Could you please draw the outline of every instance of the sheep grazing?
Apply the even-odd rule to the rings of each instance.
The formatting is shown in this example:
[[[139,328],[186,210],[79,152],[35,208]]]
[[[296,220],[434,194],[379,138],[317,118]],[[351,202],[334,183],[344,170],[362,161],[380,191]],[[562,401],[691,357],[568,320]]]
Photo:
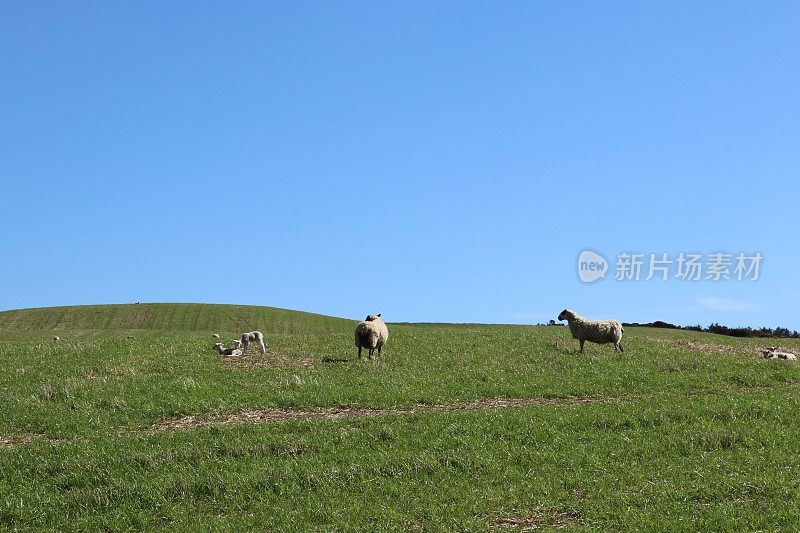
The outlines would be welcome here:
[[[558,320],[566,320],[572,334],[573,338],[579,340],[580,346],[580,353],[584,353],[584,344],[587,340],[598,344],[613,343],[616,351],[624,352],[622,343],[623,329],[621,323],[615,320],[591,320],[581,316],[570,310],[565,309],[558,316]]]
[[[220,337],[221,336],[217,333],[213,333],[212,336],[212,338],[219,339]]]
[[[792,353],[780,351],[775,347],[771,347],[764,349],[760,350],[761,354],[766,359],[781,359],[789,361],[793,361],[797,360],[797,356]]]
[[[221,356],[226,356],[237,357],[243,355],[242,350],[237,348],[225,348],[222,343],[215,343],[213,347]]]
[[[260,347],[262,355],[266,353],[266,349],[263,334],[259,331],[251,331],[253,332],[243,333],[240,340],[244,355],[247,354],[251,343],[257,343]]]
[[[358,357],[361,358],[361,351],[364,347],[369,350],[369,357],[371,359],[376,349],[380,355],[382,347],[386,342],[388,338],[388,328],[381,318],[381,314],[375,315],[368,315],[365,320],[357,325],[354,334],[355,345],[358,349]]]

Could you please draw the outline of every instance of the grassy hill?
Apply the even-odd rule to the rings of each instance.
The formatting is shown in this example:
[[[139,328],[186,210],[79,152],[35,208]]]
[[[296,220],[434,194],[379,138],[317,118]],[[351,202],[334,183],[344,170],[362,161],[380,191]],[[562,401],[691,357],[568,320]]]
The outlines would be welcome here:
[[[265,333],[319,333],[350,327],[353,321],[310,313],[260,306],[204,304],[181,304],[146,303],[142,304],[76,306],[24,309],[0,312],[0,331],[15,332],[95,330],[122,331],[142,330],[203,331],[241,331],[258,329]]]
[[[0,313],[0,398],[0,529],[19,530],[448,530],[471,531],[563,528],[567,530],[797,530],[800,526],[800,457],[794,446],[800,439],[800,364],[759,359],[757,349],[765,341],[672,330],[626,328],[625,354],[590,343],[582,356],[566,327],[393,324],[382,358],[356,360],[351,336],[355,321],[262,307],[179,304],[142,304],[23,310]],[[224,360],[211,351],[211,331],[229,336],[254,327],[265,332],[269,353]],[[799,341],[783,339],[768,342],[799,353]]]

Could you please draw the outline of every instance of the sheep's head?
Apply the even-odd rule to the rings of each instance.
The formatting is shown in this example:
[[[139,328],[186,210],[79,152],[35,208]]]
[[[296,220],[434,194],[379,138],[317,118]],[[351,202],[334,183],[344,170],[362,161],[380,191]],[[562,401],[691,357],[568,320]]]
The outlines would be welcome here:
[[[557,317],[559,321],[568,320],[572,318],[575,316],[573,312],[569,310],[565,309],[564,309]]]
[[[376,315],[368,315],[365,320],[366,321],[372,321],[377,320],[380,316],[381,318],[381,314],[380,313]]]

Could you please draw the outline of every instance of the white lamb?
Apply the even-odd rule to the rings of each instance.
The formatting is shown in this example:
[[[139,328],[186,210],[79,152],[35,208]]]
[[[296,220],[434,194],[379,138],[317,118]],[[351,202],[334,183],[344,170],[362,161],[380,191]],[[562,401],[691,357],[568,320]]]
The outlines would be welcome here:
[[[797,360],[797,356],[792,353],[780,351],[775,347],[769,347],[761,350],[763,357],[767,359],[783,359],[789,361],[793,361]]]
[[[624,352],[622,344],[623,328],[620,322],[613,320],[591,320],[581,316],[570,310],[565,309],[558,316],[558,320],[567,320],[573,338],[579,340],[580,346],[580,353],[584,353],[584,344],[587,340],[591,342],[602,344],[607,343],[613,343],[616,351]]]
[[[266,349],[263,334],[259,331],[254,331],[242,334],[241,339],[241,343],[244,354],[247,354],[251,343],[256,343],[259,345],[262,354],[266,354]]]
[[[237,348],[225,348],[222,343],[215,343],[213,348],[222,356],[237,357],[243,355],[242,350]]]

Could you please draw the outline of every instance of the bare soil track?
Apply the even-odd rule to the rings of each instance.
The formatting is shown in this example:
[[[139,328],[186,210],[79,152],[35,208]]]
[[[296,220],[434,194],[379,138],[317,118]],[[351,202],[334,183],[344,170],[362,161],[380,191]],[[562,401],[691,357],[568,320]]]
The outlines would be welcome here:
[[[579,524],[581,520],[580,514],[574,511],[570,511],[557,509],[541,509],[527,516],[517,516],[497,518],[490,525],[490,531],[508,530],[508,529],[520,531],[535,531],[543,528],[560,529],[572,525]]]
[[[225,418],[203,418],[193,415],[163,421],[156,424],[151,428],[154,432],[248,423],[270,423],[297,420],[331,420],[365,418],[390,415],[406,415],[429,412],[442,412],[446,413],[487,410],[538,405],[572,405],[612,401],[610,399],[575,397],[557,398],[536,397],[532,398],[490,398],[473,401],[442,404],[416,404],[412,406],[379,409],[356,407],[338,407],[315,409],[288,409],[284,408],[244,410],[230,415]]]

